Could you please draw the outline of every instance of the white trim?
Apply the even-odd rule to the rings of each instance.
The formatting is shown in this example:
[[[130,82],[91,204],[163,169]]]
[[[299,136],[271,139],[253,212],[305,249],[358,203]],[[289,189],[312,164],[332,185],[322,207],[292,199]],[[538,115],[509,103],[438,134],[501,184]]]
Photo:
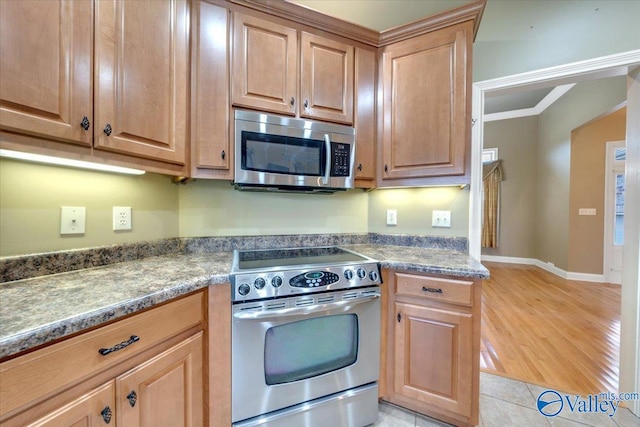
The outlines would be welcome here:
[[[484,122],[483,117],[485,91],[497,94],[520,90],[525,87],[531,90],[539,88],[615,76],[628,75],[627,98],[627,117],[637,117],[640,112],[640,87],[638,70],[633,69],[640,64],[640,49],[631,51],[520,74],[474,83],[472,87],[472,117],[475,123],[472,130],[471,165],[471,178],[469,212],[469,254],[477,259],[481,257],[481,206],[479,200],[481,192],[481,154],[483,146],[483,134]],[[640,314],[640,292],[638,288],[640,273],[640,249],[637,231],[640,227],[638,219],[631,221],[625,221],[625,236],[629,239],[625,243],[621,319],[621,353],[619,370],[621,379],[626,377],[624,384],[631,392],[640,389]],[[634,200],[640,200],[640,128],[637,121],[627,119],[627,154],[626,193],[627,203],[631,204],[629,197]],[[630,408],[636,416],[640,416],[640,400],[630,402]],[[631,206],[627,217],[637,216],[638,207]],[[630,152],[629,147],[635,148],[636,153]]]
[[[482,255],[481,260],[491,262],[515,264],[533,265],[567,280],[582,281],[598,283],[606,283],[602,274],[594,274],[574,272],[568,272],[555,266],[551,263],[547,263],[537,259],[531,258],[526,258],[502,256]]]
[[[538,260],[531,258],[524,258],[503,256],[483,255],[481,257],[481,261],[495,262],[502,263],[517,264],[532,265],[536,265],[536,262],[540,262]]]
[[[510,119],[531,116],[539,115],[555,102],[573,87],[575,83],[571,84],[561,85],[556,87],[552,90],[541,100],[540,100],[536,106],[529,108],[488,114],[484,114],[484,122]]]

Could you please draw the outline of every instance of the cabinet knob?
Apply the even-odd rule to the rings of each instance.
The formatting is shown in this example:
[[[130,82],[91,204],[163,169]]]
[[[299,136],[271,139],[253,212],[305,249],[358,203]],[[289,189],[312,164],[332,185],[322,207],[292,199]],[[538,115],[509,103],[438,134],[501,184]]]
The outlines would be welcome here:
[[[358,171],[362,171],[362,164],[360,163],[357,168]]]
[[[384,171],[387,172],[388,172],[388,167],[386,163],[384,166]]]
[[[126,397],[131,407],[134,407],[137,401],[137,394],[133,389]]]
[[[104,129],[104,133],[108,136],[110,136],[112,132],[112,128],[110,124],[107,124]]]
[[[295,103],[295,98],[293,97],[291,97],[290,101],[290,105],[293,107]]]
[[[402,317],[400,313],[398,313],[397,316],[397,321],[400,322],[401,322]]]
[[[84,116],[82,120],[80,125],[84,130],[88,130],[90,126],[90,122],[87,116]]]
[[[112,412],[111,408],[108,406],[107,406],[101,411],[101,415],[103,419],[106,424],[109,424],[112,418],[113,413]]]
[[[304,108],[308,108],[309,104],[308,100],[305,100],[304,104]]]
[[[226,156],[226,154],[224,150],[221,152],[221,156],[222,160],[225,160]]]

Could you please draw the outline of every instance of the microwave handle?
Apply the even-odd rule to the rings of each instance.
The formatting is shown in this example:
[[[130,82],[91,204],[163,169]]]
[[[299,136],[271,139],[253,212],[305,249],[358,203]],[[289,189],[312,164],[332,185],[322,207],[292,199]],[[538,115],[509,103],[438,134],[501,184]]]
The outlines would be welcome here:
[[[325,173],[321,183],[324,185],[328,185],[329,183],[330,172],[331,166],[331,143],[329,134],[325,134],[324,137],[325,146],[326,152],[326,156]]]

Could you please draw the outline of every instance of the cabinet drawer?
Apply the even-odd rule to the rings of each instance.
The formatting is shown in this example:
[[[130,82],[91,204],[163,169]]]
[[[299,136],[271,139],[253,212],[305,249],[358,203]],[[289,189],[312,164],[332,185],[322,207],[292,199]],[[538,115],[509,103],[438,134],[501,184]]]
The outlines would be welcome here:
[[[473,282],[414,275],[402,273],[395,273],[396,289],[396,295],[412,296],[416,296],[432,300],[462,305],[472,307],[472,302]]]
[[[0,402],[2,402],[0,417],[28,403],[46,396],[111,367],[180,333],[204,323],[203,306],[204,292],[196,294],[83,334],[0,364]],[[103,349],[111,349],[124,341],[131,344],[103,355],[98,350]]]

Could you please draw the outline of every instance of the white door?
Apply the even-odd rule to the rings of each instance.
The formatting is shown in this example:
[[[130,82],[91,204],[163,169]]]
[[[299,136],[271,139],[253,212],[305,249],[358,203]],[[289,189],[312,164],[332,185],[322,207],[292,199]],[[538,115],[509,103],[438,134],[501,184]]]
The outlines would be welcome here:
[[[610,283],[621,284],[622,279],[624,236],[624,201],[625,179],[625,164],[626,154],[625,141],[607,142],[605,186],[605,213],[604,218],[605,224],[604,271],[605,281]]]

